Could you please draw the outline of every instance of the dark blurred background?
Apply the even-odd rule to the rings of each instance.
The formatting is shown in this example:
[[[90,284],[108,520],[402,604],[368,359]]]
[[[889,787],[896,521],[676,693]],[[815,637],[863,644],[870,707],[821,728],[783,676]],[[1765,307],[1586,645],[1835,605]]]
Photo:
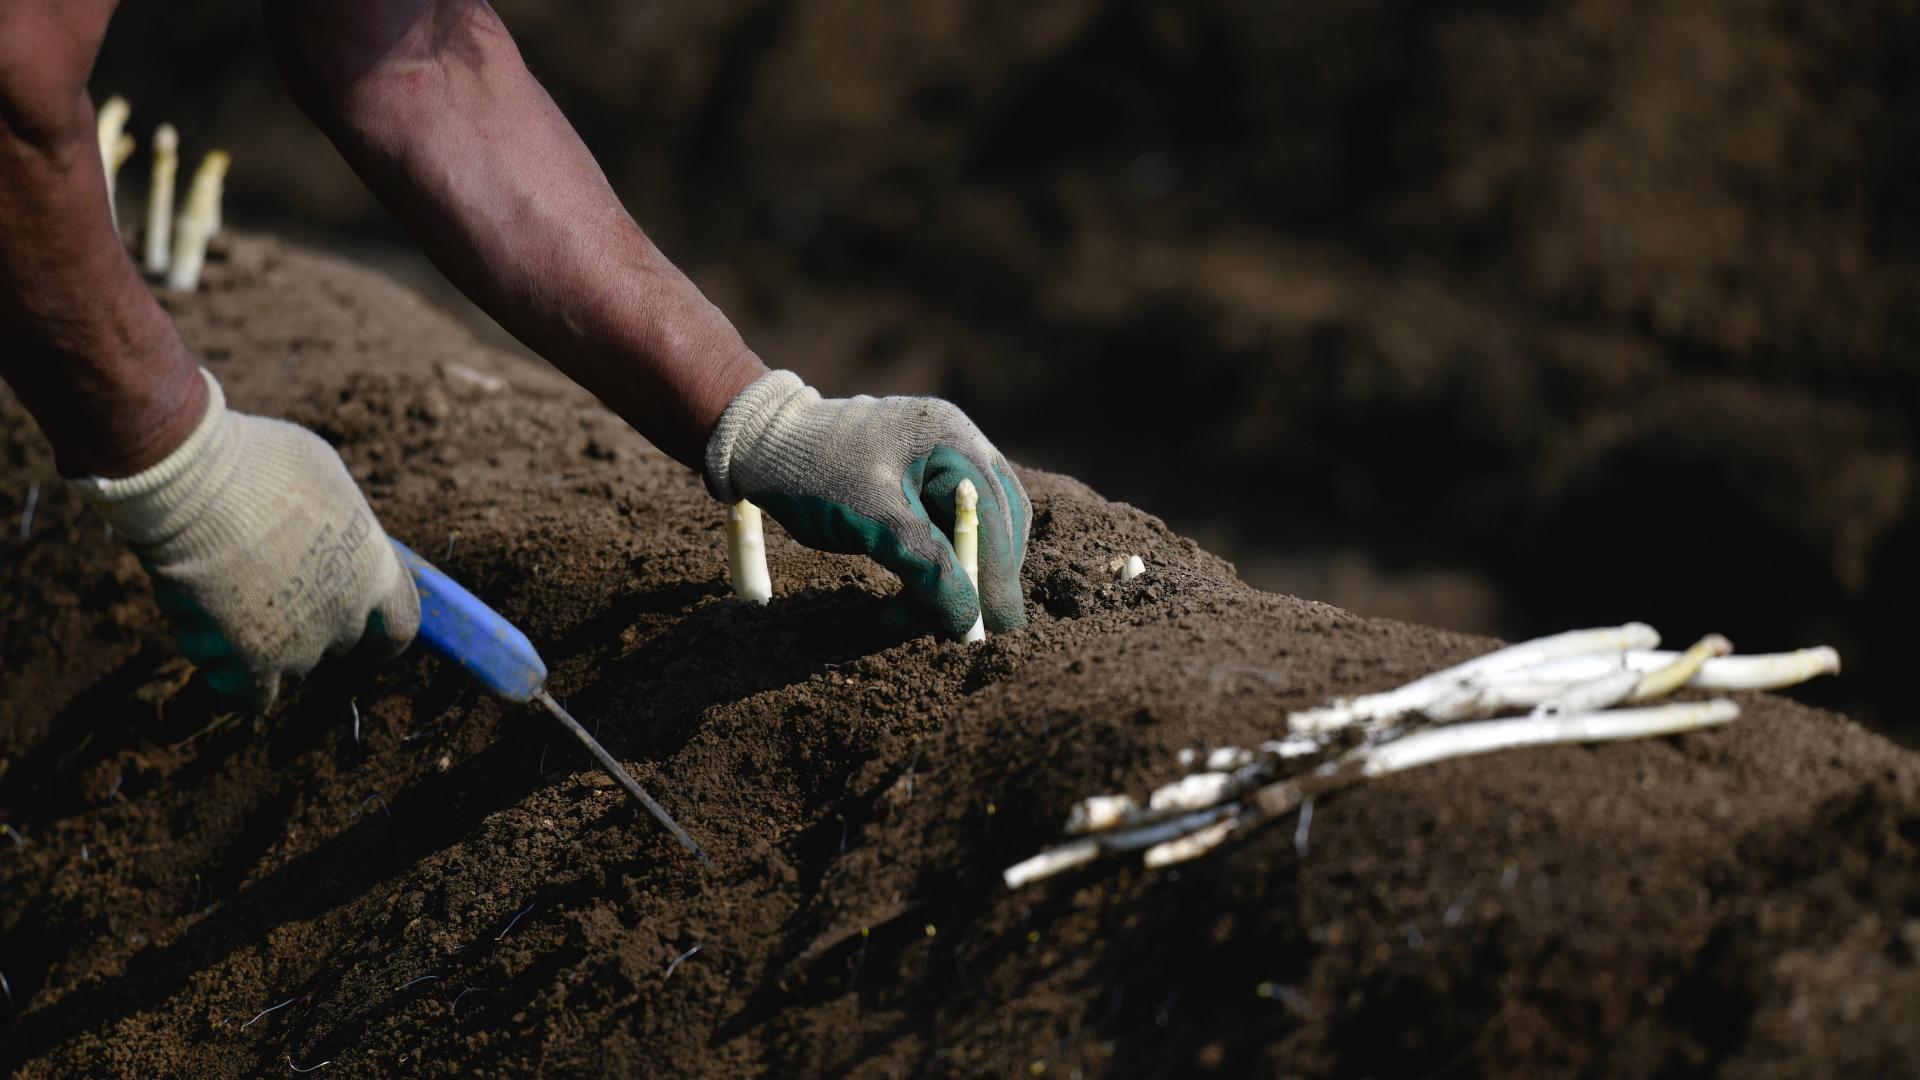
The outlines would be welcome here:
[[[1746,652],[1831,642],[1848,658],[1848,676],[1805,692],[1915,742],[1920,732],[1901,679],[1919,639],[1909,613],[1920,593],[1920,475],[1913,466],[1920,379],[1920,1],[1722,0],[1451,3],[1434,0],[914,0],[724,0],[557,4],[510,0],[498,6],[528,58],[644,225],[732,317],[769,363],[797,368],[830,392],[934,392],[959,400],[1016,460],[1075,473],[1106,494],[1142,505],[1236,561],[1247,580],[1359,611],[1511,636],[1641,617],[1678,642],[1719,629]],[[180,126],[189,162],[215,143],[235,151],[228,219],[354,254],[457,309],[460,305],[282,93],[251,6],[129,0],[97,68],[96,93],[126,93],[142,145],[161,118]]]

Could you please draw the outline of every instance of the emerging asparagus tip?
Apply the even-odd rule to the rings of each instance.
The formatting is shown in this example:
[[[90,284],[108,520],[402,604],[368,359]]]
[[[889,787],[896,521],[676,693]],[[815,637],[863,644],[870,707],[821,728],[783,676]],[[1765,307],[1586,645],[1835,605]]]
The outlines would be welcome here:
[[[978,490],[971,480],[962,479],[956,489],[953,535],[953,546],[961,568],[978,593],[978,545],[979,541]],[[984,640],[986,633],[982,616],[976,616],[976,620],[963,637],[963,641],[970,643]]]

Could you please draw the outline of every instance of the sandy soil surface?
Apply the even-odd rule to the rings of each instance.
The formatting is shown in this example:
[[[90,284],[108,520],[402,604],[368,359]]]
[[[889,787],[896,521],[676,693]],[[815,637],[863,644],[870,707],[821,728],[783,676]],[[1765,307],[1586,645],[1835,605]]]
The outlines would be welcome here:
[[[1431,768],[1323,800],[1304,832],[1292,817],[1173,874],[1106,863],[1012,894],[998,871],[1050,842],[1075,797],[1173,779],[1176,750],[1276,736],[1285,710],[1391,685],[1492,643],[1259,591],[1156,519],[1058,474],[1026,470],[1037,514],[1025,580],[1033,626],[979,646],[881,637],[878,615],[892,584],[873,566],[770,539],[777,602],[762,610],[729,599],[720,514],[696,482],[554,373],[500,356],[384,278],[268,240],[240,238],[176,315],[237,406],[306,422],[338,446],[389,527],[523,626],[554,667],[552,688],[710,848],[719,869],[705,872],[630,807],[544,717],[481,698],[431,656],[411,655],[377,672],[330,666],[267,719],[227,713],[178,662],[137,565],[53,475],[47,450],[12,399],[0,399],[0,489],[12,523],[28,485],[40,485],[32,528],[0,542],[0,817],[23,842],[0,841],[0,1067],[20,1076],[288,1075],[329,1061],[328,1075],[612,1074],[931,1075],[1903,1075],[1920,1067],[1920,760],[1839,715],[1756,694],[1730,729],[1647,743],[1525,752]],[[1117,585],[1105,567],[1121,551],[1144,555],[1149,573]],[[505,380],[486,392],[461,367]]]

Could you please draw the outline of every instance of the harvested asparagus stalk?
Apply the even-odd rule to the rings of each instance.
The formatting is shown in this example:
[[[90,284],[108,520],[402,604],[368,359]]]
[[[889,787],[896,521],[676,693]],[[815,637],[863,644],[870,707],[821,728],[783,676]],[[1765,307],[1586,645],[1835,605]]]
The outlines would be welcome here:
[[[1091,796],[1075,804],[1070,811],[1065,830],[1069,834],[1100,832],[1137,821],[1141,815],[1141,809],[1130,796]]]
[[[1827,646],[1787,653],[1749,656],[1726,655],[1731,645],[1720,635],[1710,635],[1685,653],[1659,650],[1635,650],[1624,653],[1597,653],[1551,661],[1455,691],[1420,711],[1431,720],[1446,722],[1478,718],[1544,705],[1556,696],[1605,680],[1634,683],[1628,701],[1645,701],[1669,694],[1683,686],[1708,691],[1783,689],[1822,675],[1839,673],[1839,655]]]
[[[953,534],[953,546],[959,565],[978,594],[978,555],[979,535],[978,512],[978,490],[971,480],[962,479],[956,488]],[[983,641],[986,635],[983,618],[977,614],[975,621],[963,637],[963,641],[969,643]]]
[[[1424,677],[1387,692],[1367,695],[1322,708],[1293,713],[1288,717],[1293,732],[1327,732],[1354,725],[1382,725],[1424,711],[1426,707],[1466,687],[1559,658],[1597,652],[1652,648],[1660,641],[1657,632],[1641,622],[1619,626],[1566,632],[1513,645]]]
[[[1148,810],[1157,816],[1166,816],[1172,813],[1201,809],[1218,803],[1231,795],[1233,791],[1245,786],[1243,779],[1232,773],[1217,771],[1207,771],[1192,774],[1155,790],[1149,795]]]
[[[1100,856],[1102,851],[1098,838],[1088,837],[1046,850],[1003,871],[1003,881],[1009,889],[1017,889],[1031,882],[1055,875],[1071,868],[1091,862]]]
[[[116,192],[117,173],[134,149],[132,138],[124,133],[130,114],[130,105],[123,96],[113,95],[99,107],[96,118],[98,143],[105,175],[107,196],[114,227],[118,231]]]
[[[167,276],[167,286],[177,291],[192,292],[198,287],[208,244],[220,227],[220,209],[224,180],[230,161],[229,154],[220,150],[212,150],[204,157],[191,182],[183,210],[175,221],[172,260]]]
[[[1003,871],[1003,881],[1012,889],[1091,861],[1103,853],[1114,853],[1150,848],[1176,840],[1212,826],[1239,812],[1237,804],[1225,804],[1164,821],[1091,835],[1042,852]]]
[[[1789,687],[1823,675],[1838,675],[1842,666],[1838,653],[1827,645],[1783,653],[1708,657],[1686,685],[1698,690],[1774,690]],[[1675,651],[1634,649],[1623,653],[1592,654],[1557,659],[1494,679],[1489,685],[1496,688],[1527,683],[1560,685],[1590,679],[1623,667],[1646,675],[1677,662],[1684,655]]]
[[[1634,689],[1628,699],[1636,703],[1662,698],[1685,686],[1696,677],[1708,659],[1728,656],[1733,650],[1731,642],[1722,635],[1710,634],[1703,638],[1672,663],[1645,675]]]
[[[1706,689],[1776,689],[1840,670],[1840,656],[1828,646],[1755,657],[1735,657],[1726,638],[1709,634],[1683,653],[1652,649],[1659,636],[1641,623],[1556,635],[1497,651],[1382,693],[1288,716],[1294,732],[1282,741],[1262,743],[1259,756],[1237,747],[1218,747],[1204,755],[1206,768],[1153,791],[1144,808],[1125,795],[1094,796],[1073,806],[1066,829],[1079,838],[1037,855],[1004,872],[1012,888],[1114,852],[1146,848],[1149,867],[1170,865],[1210,851],[1241,825],[1290,813],[1308,798],[1384,775],[1454,758],[1532,746],[1665,736],[1730,722],[1740,714],[1737,705],[1724,699],[1612,710],[1613,703],[1656,700],[1685,686]],[[1430,720],[1466,719],[1493,709],[1532,708],[1530,715],[1430,727],[1395,737],[1391,723],[1418,713]],[[1365,724],[1369,740],[1307,773],[1300,771],[1331,744],[1330,732]],[[1203,756],[1190,748],[1180,753],[1181,764],[1199,765]]]
[[[136,150],[136,141],[131,134],[122,134],[114,144],[108,164],[108,177],[111,216],[117,232],[117,198],[113,193],[117,188],[117,175]]]
[[[1209,771],[1231,771],[1242,767],[1255,760],[1252,752],[1240,747],[1217,747],[1207,753],[1206,766]]]
[[[1611,707],[1627,700],[1644,678],[1635,672],[1622,670],[1594,679],[1565,686],[1538,703],[1532,714],[1538,716],[1556,716],[1590,712]]]
[[[1221,844],[1239,824],[1238,818],[1229,817],[1184,836],[1151,847],[1143,853],[1143,864],[1150,869],[1162,868],[1199,857]]]
[[[1427,718],[1437,722],[1452,722],[1506,715],[1517,709],[1534,709],[1566,692],[1567,688],[1619,676],[1629,692],[1638,681],[1638,673],[1626,672],[1617,663],[1612,671],[1602,668],[1585,678],[1571,682],[1506,679],[1462,688],[1440,698],[1420,711]]]
[[[178,166],[178,134],[171,124],[161,124],[156,131],[153,140],[154,158],[148,200],[144,246],[144,269],[155,276],[165,274],[171,262],[171,243],[176,179]]]
[[[728,508],[727,531],[730,577],[735,595],[742,600],[763,605],[770,601],[772,594],[771,580],[766,558],[762,513],[753,503],[742,499]]]
[[[1150,848],[1150,866],[1164,866],[1195,857],[1219,845],[1234,828],[1253,819],[1283,815],[1297,808],[1306,796],[1349,786],[1388,774],[1461,757],[1534,746],[1645,738],[1677,734],[1730,722],[1740,714],[1737,704],[1718,699],[1643,708],[1562,715],[1517,717],[1431,728],[1379,745],[1358,747],[1311,777],[1275,781],[1250,792],[1236,788],[1236,798],[1169,819],[1139,823],[1128,814],[1101,815],[1114,825],[1048,850],[1005,870],[1002,878],[1011,889],[1088,862],[1103,854]]]
[[[1732,644],[1722,635],[1711,634],[1701,640],[1670,664],[1645,674],[1628,669],[1623,661],[1619,669],[1594,679],[1572,683],[1541,701],[1535,710],[1535,715],[1550,716],[1597,711],[1624,702],[1640,703],[1666,697],[1686,684],[1709,657],[1724,656],[1732,651]]]
[[[1703,702],[1678,703],[1646,708],[1503,719],[1443,726],[1420,731],[1376,746],[1361,748],[1352,755],[1364,776],[1375,777],[1440,761],[1501,750],[1558,743],[1605,741],[1663,736],[1730,722],[1740,714],[1738,706],[1724,698]]]
[[[1569,632],[1509,647],[1383,693],[1361,696],[1325,707],[1293,713],[1289,719],[1295,732],[1324,733],[1355,725],[1381,726],[1417,713],[1440,721],[1488,716],[1511,708],[1536,706],[1575,684],[1602,679],[1626,669],[1645,676],[1681,662],[1687,654],[1653,649],[1659,637],[1650,627],[1636,623],[1619,627]],[[1714,634],[1694,647],[1705,651],[1697,669],[1683,685],[1702,690],[1779,689],[1841,670],[1838,653],[1826,646],[1789,653],[1747,657],[1725,655],[1726,640]],[[1634,688],[1635,700],[1651,700],[1677,687],[1655,693],[1656,684],[1644,691]]]
[[[1822,675],[1839,675],[1842,660],[1832,647],[1822,646],[1787,653],[1724,657],[1707,660],[1687,685],[1702,690],[1770,690],[1786,688]]]

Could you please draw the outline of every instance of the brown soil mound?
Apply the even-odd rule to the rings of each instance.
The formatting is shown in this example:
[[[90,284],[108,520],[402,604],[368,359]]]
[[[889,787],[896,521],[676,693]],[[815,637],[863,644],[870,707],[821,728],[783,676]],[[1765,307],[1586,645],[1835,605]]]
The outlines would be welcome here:
[[[533,69],[577,124],[636,213],[763,352],[833,391],[914,390],[958,399],[1015,458],[1060,470],[1143,506],[1236,561],[1250,583],[1453,629],[1520,637],[1582,621],[1651,620],[1677,639],[1723,630],[1754,651],[1825,641],[1847,654],[1851,677],[1802,694],[1920,745],[1906,680],[1920,624],[1920,207],[1920,7],[1911,0],[1536,0],[1524,3],[1435,3],[1430,0],[1064,0],[1040,5],[987,0],[709,0],[700,4],[498,0]],[[132,95],[138,132],[171,115],[191,145],[234,149],[231,218],[364,237],[398,229],[285,99],[248,6],[123,4],[94,87]]]
[[[1173,874],[1108,863],[1014,894],[997,873],[1050,841],[1074,797],[1170,780],[1176,749],[1272,737],[1286,709],[1392,684],[1490,644],[1259,591],[1155,519],[1056,474],[1026,472],[1037,510],[1026,583],[1033,627],[977,646],[879,636],[887,577],[866,563],[771,543],[779,600],[762,610],[728,598],[720,515],[695,481],[555,374],[495,355],[383,279],[267,241],[241,240],[177,316],[239,407],[309,423],[338,445],[389,527],[522,625],[554,666],[553,688],[706,844],[720,868],[706,873],[640,816],[543,717],[482,698],[433,658],[415,655],[375,672],[330,666],[269,719],[228,715],[180,668],[136,565],[53,476],[47,451],[12,399],[0,400],[0,499],[13,523],[29,483],[40,484],[30,535],[0,540],[0,814],[25,844],[0,843],[1,1065],[22,1075],[282,1075],[326,1062],[338,1074],[1293,1074],[1911,1074],[1920,1069],[1920,761],[1841,717],[1757,694],[1731,729],[1657,742],[1517,753],[1427,769],[1324,800],[1301,836],[1290,818]],[[1117,552],[1143,554],[1151,572],[1121,586],[1104,569]],[[453,365],[496,374],[511,390],[488,394]]]

